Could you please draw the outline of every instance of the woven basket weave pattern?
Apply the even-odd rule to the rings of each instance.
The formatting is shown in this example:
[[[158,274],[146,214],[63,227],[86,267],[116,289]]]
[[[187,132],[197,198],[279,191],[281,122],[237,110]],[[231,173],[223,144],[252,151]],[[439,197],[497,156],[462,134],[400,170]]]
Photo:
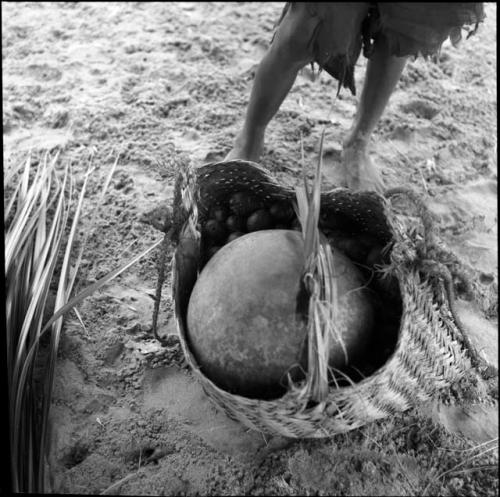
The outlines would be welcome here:
[[[199,259],[191,265],[180,267],[181,257],[176,253],[174,269],[174,297],[182,347],[187,361],[209,397],[231,417],[249,427],[263,432],[296,438],[316,438],[330,436],[357,428],[367,423],[407,409],[416,403],[427,400],[460,378],[471,366],[463,347],[460,332],[455,325],[446,303],[446,295],[442,284],[422,277],[412,263],[416,252],[391,213],[389,203],[374,193],[351,193],[343,188],[322,194],[321,221],[326,224],[334,218],[355,233],[369,233],[383,243],[394,241],[391,255],[393,272],[399,283],[403,304],[398,340],[394,351],[384,365],[368,377],[351,386],[331,388],[325,401],[313,407],[307,407],[298,390],[291,390],[279,399],[267,401],[242,397],[222,390],[204,375],[189,348],[186,330],[186,316],[187,302],[201,265]],[[198,222],[205,220],[211,207],[225,203],[231,194],[237,191],[249,191],[269,202],[282,198],[293,199],[293,190],[280,186],[261,166],[243,161],[233,161],[228,163],[211,164],[198,169],[183,172],[179,187],[182,191],[183,205],[174,205],[178,219],[185,220],[179,231],[180,243],[176,251],[180,251],[183,241],[200,249],[200,235],[196,227]]]

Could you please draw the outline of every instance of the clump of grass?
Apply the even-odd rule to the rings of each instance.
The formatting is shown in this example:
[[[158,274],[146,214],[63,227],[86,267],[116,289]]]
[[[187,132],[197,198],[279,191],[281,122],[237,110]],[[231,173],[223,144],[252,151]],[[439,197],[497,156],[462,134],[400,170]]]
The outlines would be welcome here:
[[[444,481],[454,477],[459,477],[468,473],[484,471],[490,471],[498,473],[498,436],[483,443],[464,449],[455,450],[456,453],[461,453],[458,458],[454,461],[454,465],[437,474],[437,470],[435,467],[428,475],[428,483],[422,491],[421,495],[432,495],[434,491],[442,485]],[[494,456],[495,464],[484,463],[486,456],[491,454]],[[454,459],[450,453],[449,462]]]
[[[59,155],[45,154],[34,171],[31,155],[6,175],[5,188],[10,194],[4,203],[5,251],[7,372],[8,376],[12,486],[14,492],[44,492],[46,488],[46,458],[49,449],[48,430],[48,419],[51,401],[56,358],[63,324],[63,315],[104,284],[129,267],[159,244],[162,240],[70,299],[85,245],[86,236],[75,258],[77,231],[88,181],[92,169],[90,164],[79,193],[69,162],[61,172]],[[54,314],[47,316],[50,294],[55,295]],[[116,161],[103,188],[102,198],[116,166]]]

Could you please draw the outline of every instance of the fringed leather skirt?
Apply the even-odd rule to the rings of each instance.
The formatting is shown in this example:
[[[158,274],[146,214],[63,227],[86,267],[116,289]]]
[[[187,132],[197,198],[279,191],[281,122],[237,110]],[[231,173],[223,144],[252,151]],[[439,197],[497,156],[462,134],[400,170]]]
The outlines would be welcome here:
[[[337,2],[333,3],[299,2],[288,2],[285,6],[278,24],[277,30],[287,15],[292,15],[309,22],[314,18],[316,22],[309,46],[318,65],[339,81],[339,85],[349,88],[355,95],[354,67],[362,49],[365,57],[369,58],[377,41],[383,36],[389,48],[390,54],[398,57],[422,55],[426,57],[437,53],[445,40],[449,38],[454,46],[462,39],[462,29],[466,29],[470,35],[476,32],[478,24],[485,19],[483,3],[439,3],[435,2],[421,3],[414,2],[386,3]],[[302,23],[295,22],[299,30]],[[465,26],[475,26],[471,30]]]

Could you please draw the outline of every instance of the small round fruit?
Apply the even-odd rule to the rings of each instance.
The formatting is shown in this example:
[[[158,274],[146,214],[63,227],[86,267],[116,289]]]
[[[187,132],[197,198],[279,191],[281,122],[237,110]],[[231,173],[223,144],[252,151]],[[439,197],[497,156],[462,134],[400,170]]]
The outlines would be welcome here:
[[[250,193],[244,192],[237,192],[230,197],[229,204],[230,210],[236,215],[245,217],[257,210],[263,207],[263,202],[259,198],[254,195]]]
[[[225,243],[233,242],[231,241],[235,240],[241,236],[242,236],[246,233],[242,233],[241,231],[235,231],[235,232],[230,234],[227,238],[227,242]]]
[[[222,206],[219,206],[214,209],[213,208],[212,216],[215,220],[221,222],[221,223],[225,222],[228,216],[228,209]]]
[[[285,200],[281,200],[276,202],[271,206],[269,211],[272,216],[276,221],[284,223],[291,221],[293,218],[295,213],[292,205],[289,201]]]
[[[210,219],[205,223],[203,231],[204,235],[208,237],[211,240],[216,243],[222,243],[226,239],[227,235],[227,230],[224,224],[219,222],[214,219]]]
[[[367,256],[370,250],[358,237],[354,236],[345,236],[340,237],[334,237],[330,239],[330,241],[334,247],[342,252],[350,259],[355,262],[364,264]]]
[[[207,254],[208,259],[210,259],[219,251],[221,247],[219,246],[213,246],[208,249]]]
[[[247,230],[250,232],[262,230],[271,229],[274,223],[272,217],[268,211],[264,209],[260,209],[253,213],[247,220]]]
[[[242,232],[246,231],[246,220],[243,218],[239,216],[233,214],[228,217],[226,221],[226,227],[232,232]]]

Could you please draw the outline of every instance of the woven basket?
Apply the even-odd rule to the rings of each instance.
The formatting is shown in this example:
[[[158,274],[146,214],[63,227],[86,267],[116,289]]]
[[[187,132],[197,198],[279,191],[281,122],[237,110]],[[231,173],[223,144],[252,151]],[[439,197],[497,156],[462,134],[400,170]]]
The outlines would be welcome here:
[[[471,367],[468,344],[453,315],[446,281],[435,270],[441,263],[432,264],[423,257],[422,247],[429,247],[430,219],[423,211],[422,203],[418,204],[423,213],[424,237],[413,237],[395,214],[388,199],[372,192],[353,192],[340,188],[322,194],[319,226],[322,231],[332,224],[353,235],[368,235],[381,244],[390,247],[389,261],[379,274],[389,274],[397,281],[401,300],[401,317],[391,353],[370,375],[354,384],[331,386],[325,400],[319,403],[305,402],[297,389],[290,389],[282,397],[272,400],[253,399],[232,394],[220,388],[204,375],[190,349],[187,333],[187,310],[190,296],[199,273],[206,261],[206,245],[199,228],[214,206],[227,206],[230,195],[238,191],[250,192],[268,206],[279,199],[295,199],[294,190],[280,185],[265,169],[254,163],[243,160],[211,164],[195,169],[187,167],[180,173],[177,181],[173,212],[174,221],[170,236],[176,247],[173,268],[173,295],[181,343],[186,360],[208,396],[232,418],[255,430],[295,438],[321,438],[348,431],[430,399],[462,377]]]

